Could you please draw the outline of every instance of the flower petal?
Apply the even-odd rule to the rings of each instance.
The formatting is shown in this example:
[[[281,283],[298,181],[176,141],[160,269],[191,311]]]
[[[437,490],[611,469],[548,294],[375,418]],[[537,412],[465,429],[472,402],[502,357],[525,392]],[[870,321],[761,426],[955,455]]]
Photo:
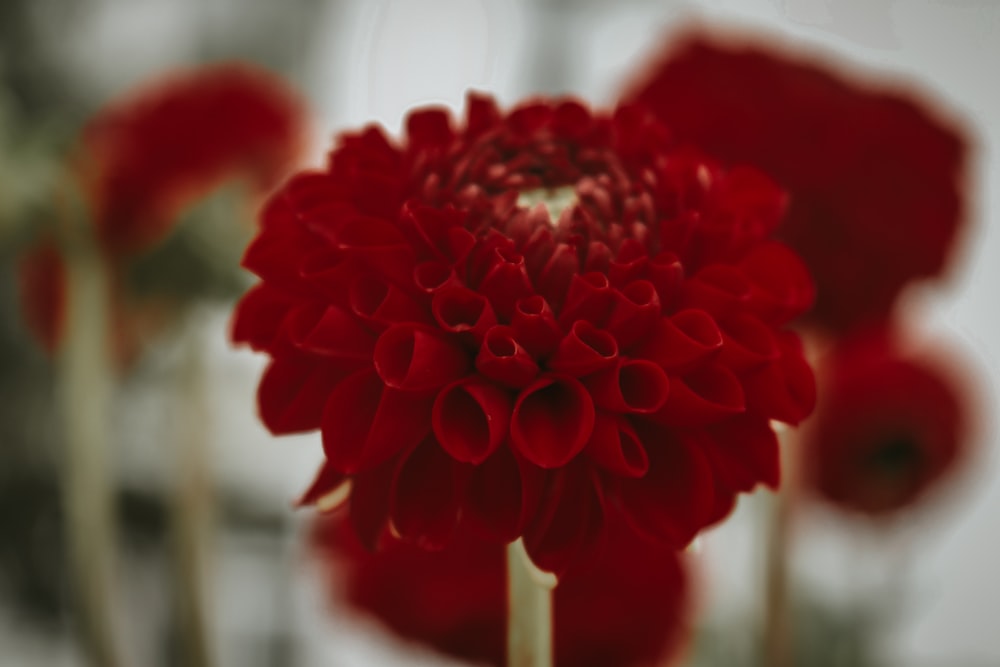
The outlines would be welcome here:
[[[402,538],[415,543],[422,548],[436,550],[443,548],[454,529],[459,517],[460,495],[456,486],[454,462],[437,444],[430,436],[400,461],[395,473],[389,505],[389,516],[392,528]]]
[[[511,400],[506,390],[476,377],[470,377],[458,381],[442,390],[434,402],[432,419],[433,429],[443,449],[459,461],[475,464],[483,463],[507,438],[511,412]]]
[[[591,395],[596,406],[609,411],[631,413],[652,413],[662,408],[669,396],[670,381],[664,370],[657,364],[647,360],[619,359],[617,363],[610,368],[596,372],[584,379],[584,383]]]
[[[475,361],[476,369],[486,377],[509,387],[520,388],[528,385],[539,374],[539,366],[526,349],[518,343],[514,329],[506,326],[495,326],[487,332]]]
[[[510,542],[521,535],[528,520],[534,515],[541,495],[544,478],[543,471],[520,457],[509,447],[500,447],[490,457],[472,469],[466,488],[462,519],[473,530],[489,539],[501,542]]]
[[[510,431],[512,444],[526,459],[544,468],[555,468],[564,466],[584,448],[591,435],[594,423],[595,413],[591,398],[585,387],[577,379],[562,375],[544,375],[524,389],[518,397],[511,418]]]
[[[374,347],[373,361],[375,368],[387,387],[408,391],[422,391],[439,388],[464,376],[470,365],[467,352],[435,328],[423,325],[408,323],[393,325],[383,332]]]
[[[681,311],[668,318],[661,318],[648,338],[632,352],[633,356],[651,360],[670,372],[681,373],[704,363],[723,349],[723,337],[714,318],[704,311],[690,309]]]
[[[586,448],[587,454],[600,465],[615,474],[627,477],[642,477],[649,470],[649,460],[643,443],[627,418],[623,416],[597,411],[594,429]]]
[[[549,368],[560,373],[566,373],[580,377],[613,365],[618,357],[618,346],[613,336],[608,332],[598,329],[587,320],[578,320],[572,326],[569,333],[559,343],[548,363]]]
[[[741,383],[733,373],[719,364],[711,364],[682,377],[671,378],[670,395],[664,407],[649,417],[657,423],[677,427],[701,427],[741,413],[746,410],[746,401]]]

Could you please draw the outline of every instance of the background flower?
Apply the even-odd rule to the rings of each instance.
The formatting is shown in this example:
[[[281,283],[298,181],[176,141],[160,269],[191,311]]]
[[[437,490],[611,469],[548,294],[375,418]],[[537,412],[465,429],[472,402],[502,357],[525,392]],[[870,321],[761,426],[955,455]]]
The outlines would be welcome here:
[[[472,95],[460,127],[440,108],[411,112],[404,139],[397,145],[375,127],[341,136],[325,170],[299,174],[272,198],[262,215],[260,233],[248,250],[243,264],[263,279],[237,306],[233,337],[273,357],[258,391],[261,418],[274,434],[321,429],[327,462],[305,502],[321,502],[347,481],[352,523],[370,545],[389,522],[397,535],[430,548],[443,548],[457,524],[504,542],[523,536],[530,556],[542,568],[559,573],[601,539],[609,506],[648,537],[679,547],[730,510],[736,493],[779,481],[777,447],[770,419],[796,423],[812,410],[814,384],[797,338],[782,327],[811,305],[813,290],[806,268],[787,247],[768,240],[784,209],[785,196],[765,175],[748,168],[727,171],[694,152],[676,150],[664,128],[640,106],[621,105],[613,114],[593,113],[574,100],[529,101],[503,114],[488,97]]]
[[[817,282],[817,306],[807,315],[809,321],[831,331],[840,332],[885,318],[903,287],[915,279],[936,276],[942,272],[964,218],[962,183],[966,159],[966,140],[954,121],[939,117],[928,104],[900,87],[853,83],[824,64],[797,53],[791,56],[751,41],[726,44],[693,34],[673,46],[635,87],[629,97],[647,103],[681,141],[689,141],[730,164],[752,163],[769,173],[791,194],[788,215],[777,234],[801,254]]]
[[[376,553],[363,548],[343,515],[318,520],[311,537],[323,565],[331,568],[331,593],[338,602],[346,601],[360,611],[374,616],[402,637],[426,643],[443,652],[462,659],[494,665],[505,665],[507,599],[505,547],[466,535],[456,539],[440,552],[428,552],[414,545],[395,543]],[[561,667],[664,665],[679,652],[690,632],[691,586],[681,557],[672,549],[659,547],[620,527],[598,560],[585,569],[570,570],[553,592],[555,664]]]
[[[968,408],[960,390],[938,361],[904,352],[886,329],[880,328],[842,342],[822,363],[820,405],[804,436],[802,456],[807,483],[824,499],[845,509],[870,515],[887,515],[908,507],[945,479],[967,452],[969,431]]]

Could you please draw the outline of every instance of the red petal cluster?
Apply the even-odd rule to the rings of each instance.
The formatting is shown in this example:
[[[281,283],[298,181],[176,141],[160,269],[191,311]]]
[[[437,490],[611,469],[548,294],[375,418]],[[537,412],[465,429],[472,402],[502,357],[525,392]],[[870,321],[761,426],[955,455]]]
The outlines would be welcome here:
[[[966,449],[968,413],[956,387],[937,365],[925,358],[904,355],[885,330],[879,329],[845,341],[825,360],[819,407],[802,443],[806,479],[823,498],[843,508],[870,515],[886,515],[910,505],[949,473]]]
[[[409,544],[393,544],[375,554],[361,547],[346,522],[338,519],[318,522],[314,535],[315,550],[336,577],[332,595],[375,617],[404,638],[424,642],[445,653],[477,664],[504,665],[507,595],[504,546],[465,535],[453,541],[441,552],[431,553]],[[685,569],[676,552],[643,541],[621,529],[598,561],[585,571],[572,570],[561,580],[554,593],[554,641],[555,663],[558,667],[624,667],[659,664],[676,654],[689,634],[690,589]]]
[[[796,423],[812,410],[815,386],[796,337],[781,327],[812,305],[813,288],[805,267],[792,250],[768,239],[784,209],[784,194],[755,169],[726,170],[693,152],[676,150],[663,126],[639,106],[622,106],[612,114],[593,113],[574,100],[532,101],[503,114],[489,98],[472,95],[461,127],[439,108],[411,113],[403,142],[396,144],[375,127],[342,136],[325,170],[298,174],[263,210],[260,233],[245,255],[244,265],[263,279],[238,305],[233,336],[274,358],[259,385],[259,414],[274,434],[321,429],[327,463],[305,501],[316,501],[349,480],[351,520],[370,545],[388,523],[400,538],[441,549],[458,524],[501,542],[523,537],[530,555],[541,568],[559,572],[602,535],[605,515],[613,510],[646,535],[678,547],[728,511],[736,493],[779,481],[776,444],[769,420]],[[573,201],[552,219],[544,203],[530,204],[539,194]]]
[[[728,163],[752,163],[773,176],[791,195],[790,209],[778,235],[801,254],[817,282],[817,302],[809,321],[837,333],[880,320],[890,309],[901,289],[912,280],[941,273],[964,214],[960,186],[966,151],[965,141],[952,123],[937,118],[905,93],[871,88],[846,81],[820,64],[809,64],[800,54],[791,58],[761,46],[725,47],[695,36],[669,53],[635,89],[631,97],[650,106],[680,140],[691,142]]]
[[[284,176],[302,149],[304,108],[298,97],[277,77],[246,64],[230,63],[180,72],[102,110],[83,128],[79,172],[86,194],[91,201],[93,221],[101,244],[112,254],[141,252],[163,239],[186,207],[228,178],[243,176],[257,189],[268,191]]]

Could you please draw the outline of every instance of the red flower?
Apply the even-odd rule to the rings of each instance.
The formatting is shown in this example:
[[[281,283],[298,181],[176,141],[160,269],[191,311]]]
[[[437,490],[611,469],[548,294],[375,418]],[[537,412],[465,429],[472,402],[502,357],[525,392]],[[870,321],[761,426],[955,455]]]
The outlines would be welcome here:
[[[883,330],[844,343],[825,362],[819,409],[807,432],[802,453],[806,477],[810,485],[825,499],[846,509],[871,515],[888,514],[910,505],[947,475],[962,455],[966,445],[967,414],[959,393],[949,378],[925,358],[904,356]]]
[[[284,176],[302,149],[304,108],[297,96],[279,79],[266,72],[244,64],[232,63],[179,72],[165,80],[136,91],[129,97],[101,111],[84,127],[79,168],[100,243],[112,254],[137,253],[163,240],[186,207],[201,198],[224,180],[242,175],[256,189],[268,191]]]
[[[336,597],[375,617],[404,638],[420,641],[456,658],[494,665],[505,665],[505,637],[507,598],[504,546],[465,535],[452,541],[443,551],[432,553],[411,545],[396,543],[375,554],[365,549],[354,537],[347,522],[340,520],[321,521],[314,533],[314,542],[324,563],[331,565],[336,580],[331,587]],[[621,529],[596,564],[584,571],[570,570],[556,587],[553,600],[555,664],[560,667],[596,667],[662,664],[667,658],[676,654],[689,634],[690,595],[686,572],[676,552],[639,539],[632,533]]]
[[[622,106],[612,115],[592,113],[576,101],[530,101],[503,115],[489,98],[472,95],[465,122],[457,128],[443,109],[423,109],[408,116],[406,138],[397,145],[375,127],[342,136],[325,170],[299,174],[270,200],[243,264],[263,279],[238,305],[233,336],[274,358],[259,386],[259,410],[265,425],[276,434],[321,429],[327,463],[303,502],[322,502],[346,481],[353,525],[369,545],[389,522],[398,536],[430,548],[442,548],[458,524],[502,542],[522,537],[539,567],[559,572],[601,537],[606,513],[613,509],[646,535],[679,547],[730,509],[735,493],[778,481],[777,445],[768,420],[799,421],[812,409],[814,386],[796,337],[780,328],[811,304],[812,285],[799,258],[767,237],[779,222],[785,198],[767,177],[751,169],[722,170],[710,160],[672,148],[665,129],[640,107]],[[541,200],[572,204],[551,213]]]
[[[939,119],[906,94],[851,83],[823,67],[758,46],[724,48],[695,37],[665,57],[634,90],[633,98],[649,105],[680,140],[691,142],[727,162],[755,164],[773,176],[791,195],[790,211],[778,235],[801,254],[817,282],[817,304],[808,317],[812,322],[839,333],[885,317],[903,286],[914,279],[940,274],[964,215],[960,187],[966,144],[952,123]]]
[[[292,91],[270,74],[243,64],[226,64],[176,74],[168,80],[138,90],[127,99],[100,112],[83,130],[75,174],[89,208],[87,212],[107,261],[117,291],[122,285],[124,260],[162,241],[186,209],[227,179],[245,177],[255,190],[265,191],[275,186],[299,153],[304,135],[304,108]],[[29,329],[51,353],[62,338],[66,284],[63,258],[54,240],[47,235],[25,253],[20,268],[22,309]],[[137,341],[128,339],[136,318],[114,293],[111,297],[121,355],[128,357],[137,349]]]

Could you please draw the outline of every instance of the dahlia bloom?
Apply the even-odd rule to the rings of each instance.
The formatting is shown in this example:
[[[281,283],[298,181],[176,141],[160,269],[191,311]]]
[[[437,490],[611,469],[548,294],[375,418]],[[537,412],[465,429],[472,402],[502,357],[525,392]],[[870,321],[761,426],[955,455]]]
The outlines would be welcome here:
[[[812,303],[813,288],[805,267],[792,250],[769,239],[784,211],[785,195],[768,177],[750,167],[727,170],[695,152],[676,149],[665,126],[639,105],[621,105],[611,113],[593,112],[575,100],[534,100],[503,113],[489,97],[472,94],[461,123],[439,107],[413,111],[398,142],[374,126],[341,136],[324,169],[298,174],[269,200],[243,264],[262,279],[237,306],[232,337],[273,358],[258,387],[261,420],[275,435],[320,429],[327,462],[302,501],[327,507],[347,498],[351,522],[364,542],[372,547],[388,524],[397,537],[439,550],[458,527],[504,543],[521,537],[537,566],[558,573],[601,540],[606,517],[614,512],[647,537],[678,547],[729,511],[736,493],[779,481],[777,447],[770,419],[796,423],[811,411],[815,385],[796,336],[782,328]]]
[[[790,208],[777,236],[802,255],[817,284],[817,302],[807,321],[835,334],[880,321],[889,312],[902,288],[915,279],[937,276],[943,270],[964,215],[960,181],[965,167],[966,143],[955,123],[936,116],[921,100],[899,91],[851,82],[820,64],[809,64],[799,53],[794,59],[762,46],[724,47],[694,35],[669,53],[635,86],[629,98],[647,104],[679,139],[696,145],[728,164],[754,164],[773,176],[790,194]]]
[[[904,354],[883,328],[843,342],[822,364],[819,405],[802,442],[802,457],[806,482],[820,497],[844,509],[873,516],[887,515],[909,506],[947,477],[967,449],[968,411],[953,380],[928,358]]]
[[[132,317],[120,298],[125,276],[124,262],[160,243],[178,223],[185,209],[230,179],[245,179],[252,191],[262,194],[275,186],[301,152],[305,133],[305,109],[298,96],[273,75],[248,65],[232,63],[173,74],[169,79],[141,88],[98,113],[83,129],[71,172],[86,206],[86,214],[112,274],[112,304],[121,355],[130,356],[139,345],[128,337]],[[46,233],[24,253],[19,269],[22,308],[28,329],[52,353],[62,339],[66,288],[63,257],[52,235]]]
[[[318,522],[313,533],[314,551],[333,576],[330,596],[376,618],[403,638],[425,643],[448,655],[480,664],[505,665],[505,635],[507,596],[504,546],[466,534],[454,540],[440,552],[429,552],[411,544],[396,543],[377,553],[365,549],[357,540],[347,522],[338,516]],[[648,543],[620,527],[599,560],[586,569],[567,572],[554,592],[554,663],[559,667],[588,667],[660,665],[678,653],[689,637],[691,592],[685,566],[676,551]]]
[[[179,72],[103,109],[83,128],[78,169],[100,244],[111,254],[134,254],[155,245],[167,235],[185,209],[227,179],[244,178],[254,191],[268,192],[287,173],[303,147],[304,106],[283,81],[260,69],[242,63],[228,63]]]

